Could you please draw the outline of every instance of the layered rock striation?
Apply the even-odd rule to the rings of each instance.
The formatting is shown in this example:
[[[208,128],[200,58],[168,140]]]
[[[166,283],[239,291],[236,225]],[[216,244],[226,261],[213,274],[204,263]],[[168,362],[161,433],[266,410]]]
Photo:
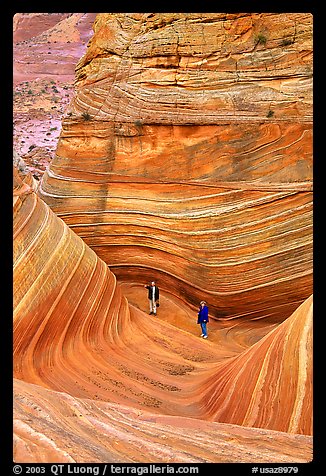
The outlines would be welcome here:
[[[162,321],[153,321],[142,311],[129,305],[113,275],[103,261],[39,198],[31,187],[16,178],[17,187],[14,192],[14,374],[18,379],[78,396],[120,402],[126,401],[140,407],[159,408],[168,413],[191,411],[180,402],[180,392],[194,385],[190,372],[203,370],[212,365],[220,351],[186,332],[175,335],[175,327]],[[197,360],[196,351],[202,353],[201,359]]]
[[[212,316],[225,319],[242,318],[264,318],[278,322],[289,316],[312,292],[312,18],[310,14],[99,14],[94,24],[94,35],[85,54],[76,67],[76,94],[65,117],[55,157],[42,180],[40,195],[61,218],[105,261],[120,280],[135,282],[155,278],[163,289],[173,292],[190,305],[196,305],[203,298],[209,302]]]
[[[312,460],[312,17],[308,14],[99,14],[94,24],[94,35],[76,69],[76,93],[65,115],[55,157],[36,191],[32,175],[14,170],[14,461],[45,462],[303,462]],[[159,314],[155,318],[148,315],[144,283],[155,278],[161,290]],[[209,339],[200,339],[196,319],[198,301],[207,299],[210,312]],[[72,15],[62,21],[76,21]]]
[[[14,384],[16,399],[14,427],[14,449],[16,462],[57,463],[105,462],[122,463],[207,463],[254,462],[261,463],[304,463],[312,457],[312,441],[311,437],[255,428],[247,428],[229,424],[210,422],[183,417],[160,415],[151,413],[146,410],[141,411],[122,405],[73,397],[66,393],[49,390],[17,380]]]
[[[14,452],[16,462],[151,462],[226,462],[243,461],[271,462],[310,461],[312,456],[311,425],[312,390],[311,385],[311,297],[291,317],[271,330],[266,329],[265,336],[252,346],[247,340],[244,350],[243,330],[232,336],[242,344],[230,352],[228,339],[224,339],[218,346],[160,319],[152,320],[140,309],[129,304],[114,276],[103,261],[37,196],[35,190],[15,172],[14,177]],[[170,312],[177,313],[179,306],[185,306],[181,299]],[[225,398],[222,407],[219,400],[222,394]],[[163,291],[162,302],[169,297]],[[225,389],[218,388],[223,380]]]
[[[295,311],[293,315],[240,355],[221,365],[218,370],[214,369],[207,383],[207,392],[202,401],[206,412],[216,421],[226,421],[245,426],[269,428],[275,428],[290,433],[312,434],[312,333],[312,297],[310,297]],[[286,401],[286,408],[280,403]],[[241,405],[236,404],[241,401]]]

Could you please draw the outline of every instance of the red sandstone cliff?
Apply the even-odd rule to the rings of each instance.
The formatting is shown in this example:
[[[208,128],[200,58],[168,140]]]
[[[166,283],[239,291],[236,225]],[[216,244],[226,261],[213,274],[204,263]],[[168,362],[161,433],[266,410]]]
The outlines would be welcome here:
[[[93,39],[76,69],[76,93],[65,116],[56,153],[36,195],[31,177],[14,176],[14,356],[15,419],[14,448],[17,461],[40,461],[201,462],[298,462],[312,459],[312,133],[312,20],[309,14],[101,14],[96,17]],[[154,277],[162,290],[159,318],[149,319],[142,283]],[[195,320],[197,304],[203,297],[208,300],[211,318],[208,341],[200,340]],[[206,441],[204,451],[197,441]]]
[[[82,237],[111,268],[118,278],[134,282],[155,277],[166,290],[176,289],[176,294],[195,306],[203,297],[209,302],[212,315],[221,318],[251,317],[284,320],[312,291],[312,17],[306,14],[99,14],[94,24],[94,35],[85,54],[76,67],[76,94],[64,119],[55,158],[43,178],[39,193],[53,210]]]

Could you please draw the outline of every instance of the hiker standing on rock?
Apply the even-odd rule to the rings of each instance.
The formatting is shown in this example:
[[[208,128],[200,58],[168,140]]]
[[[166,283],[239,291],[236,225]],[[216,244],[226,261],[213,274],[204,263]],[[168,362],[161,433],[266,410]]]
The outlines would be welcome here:
[[[157,311],[157,307],[159,306],[159,289],[157,285],[156,287],[155,281],[151,281],[151,285],[145,285],[144,287],[148,289],[148,296],[150,308],[150,313],[149,311],[150,316],[152,314],[156,315]]]
[[[207,323],[209,322],[208,313],[208,309],[207,304],[205,301],[201,301],[200,304],[197,323],[201,325],[202,332],[201,337],[202,337],[206,339],[208,337],[207,332]]]

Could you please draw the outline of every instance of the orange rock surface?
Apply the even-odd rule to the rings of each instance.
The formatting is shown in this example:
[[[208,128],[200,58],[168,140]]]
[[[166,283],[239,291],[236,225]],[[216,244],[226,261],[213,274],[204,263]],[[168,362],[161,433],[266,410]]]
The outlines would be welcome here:
[[[254,428],[247,428],[235,425],[210,422],[183,417],[160,415],[122,405],[73,397],[67,393],[53,391],[17,380],[14,384],[16,398],[14,428],[14,449],[16,462],[54,462],[67,463],[80,462],[149,463],[206,463],[252,462],[263,463],[304,463],[312,456],[312,442],[310,437]]]
[[[212,315],[219,318],[251,317],[281,320],[289,316],[312,291],[312,20],[310,14],[99,14],[94,25],[94,35],[85,54],[76,66],[76,94],[66,114],[55,157],[41,182],[40,195],[50,206],[110,267],[119,279],[134,282],[155,278],[162,288],[196,306],[203,297],[209,302]]]
[[[202,404],[215,421],[226,421],[247,426],[273,428],[291,433],[312,434],[312,314],[312,297],[304,302],[290,317],[258,342],[231,361],[221,364],[218,370],[214,370],[207,383],[207,391]],[[234,404],[241,401],[240,406]],[[285,406],[280,402],[286,402]]]
[[[228,327],[227,322],[212,322],[210,341],[201,340],[193,326],[196,321],[193,311],[179,299],[163,291],[160,310],[166,318],[150,318],[136,299],[144,294],[126,284],[119,285],[105,263],[37,196],[35,191],[15,173],[14,206],[14,443],[15,461],[56,462],[114,461],[161,462],[307,461],[311,459],[311,351],[311,298],[288,319],[279,325],[256,322],[246,327],[244,322]],[[229,406],[221,416],[218,412],[218,386],[221,379],[229,386],[231,374],[234,389],[225,391],[229,398],[224,399],[224,407]],[[249,378],[254,389],[249,400],[239,380]],[[268,368],[269,363],[276,365],[266,378],[259,367]],[[246,428],[233,424],[235,415]],[[262,400],[267,402],[261,418]],[[133,304],[129,304],[124,295],[125,290]],[[299,356],[292,360],[296,350]],[[172,320],[177,316],[178,324]]]
[[[188,462],[303,462],[312,460],[312,18],[310,14],[98,14],[94,24],[94,35],[76,68],[76,93],[65,115],[55,157],[44,175],[37,192],[15,172],[14,205],[14,443],[15,461]],[[155,278],[160,288],[160,305],[157,318],[150,316],[144,283]],[[198,304],[204,298],[209,303],[209,338],[203,341],[196,321]]]

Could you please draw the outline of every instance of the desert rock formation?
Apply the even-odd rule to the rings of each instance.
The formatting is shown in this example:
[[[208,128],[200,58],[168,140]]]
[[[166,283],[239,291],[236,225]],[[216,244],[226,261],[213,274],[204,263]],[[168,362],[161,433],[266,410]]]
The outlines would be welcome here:
[[[208,387],[203,403],[211,418],[217,421],[226,421],[246,426],[272,428],[291,433],[312,434],[312,297],[306,300],[290,317],[258,342],[235,358],[221,365],[218,370],[215,369],[208,381]],[[241,406],[236,406],[235,402],[241,401]],[[286,408],[279,402],[286,402]],[[251,378],[248,382],[248,374]]]
[[[36,13],[30,14],[18,13],[13,16],[14,65],[14,82],[25,80],[31,80],[44,77],[61,79],[65,76],[67,82],[74,78],[76,62],[84,52],[84,45],[88,42],[91,32],[91,26],[97,14],[73,13]]]
[[[133,14],[97,14],[92,40],[76,67],[75,94],[65,114],[56,153],[37,190],[30,174],[14,170],[14,448],[16,461],[62,462],[303,462],[312,460],[312,19],[310,14]],[[161,291],[158,317],[149,317],[144,282],[155,278]],[[198,302],[206,298],[210,309],[209,340],[200,339],[196,319]]]
[[[155,462],[170,463],[203,463],[207,462],[220,463],[236,462],[279,463],[304,463],[311,456],[312,446],[311,438],[303,435],[292,435],[275,431],[241,427],[236,425],[210,422],[188,418],[154,414],[144,410],[140,411],[133,408],[106,402],[76,398],[61,392],[56,392],[17,380],[14,385],[16,397],[14,448],[16,456],[15,460],[19,462],[62,462],[66,463],[79,462],[151,463]]]
[[[53,210],[91,246],[121,280],[156,279],[165,290],[173,290],[192,306],[204,298],[209,302],[212,315],[221,318],[250,317],[284,320],[312,293],[312,21],[310,14],[99,14],[94,25],[94,35],[85,54],[76,67],[76,94],[66,113],[55,157],[43,178],[39,193]]]
[[[103,261],[37,196],[35,191],[15,173],[14,204],[14,427],[15,461],[55,462],[60,461],[135,461],[196,462],[259,461],[308,461],[311,456],[311,404],[311,299],[307,300],[293,315],[252,346],[234,331],[233,337],[241,346],[232,345],[234,357],[228,349],[203,340],[162,320],[149,319],[147,313],[129,304],[114,276]],[[221,379],[229,386],[230,379],[241,388],[240,380],[250,375],[254,390],[250,401],[246,398],[224,410],[221,420],[226,423],[209,423],[204,420],[219,420],[216,394]],[[263,368],[274,362],[275,368],[264,385],[265,376],[256,364],[263,361]],[[192,438],[195,430],[199,439],[206,438],[204,447]],[[224,390],[231,397],[239,401],[239,392]],[[240,415],[242,427],[233,424],[235,413]],[[279,415],[274,409],[279,398],[282,402]],[[89,450],[82,448],[87,434]],[[299,349],[298,358],[293,362],[293,351]],[[284,394],[284,386],[290,386],[291,392]],[[178,312],[177,304],[171,313]],[[264,419],[259,416],[263,407]]]
[[[27,167],[36,178],[40,179],[54,154],[61,125],[61,120],[67,105],[72,98],[76,64],[87,48],[87,44],[92,32],[92,24],[97,14],[91,13],[16,13],[13,18],[13,60],[14,104],[13,110],[14,122],[14,149],[24,158]]]

